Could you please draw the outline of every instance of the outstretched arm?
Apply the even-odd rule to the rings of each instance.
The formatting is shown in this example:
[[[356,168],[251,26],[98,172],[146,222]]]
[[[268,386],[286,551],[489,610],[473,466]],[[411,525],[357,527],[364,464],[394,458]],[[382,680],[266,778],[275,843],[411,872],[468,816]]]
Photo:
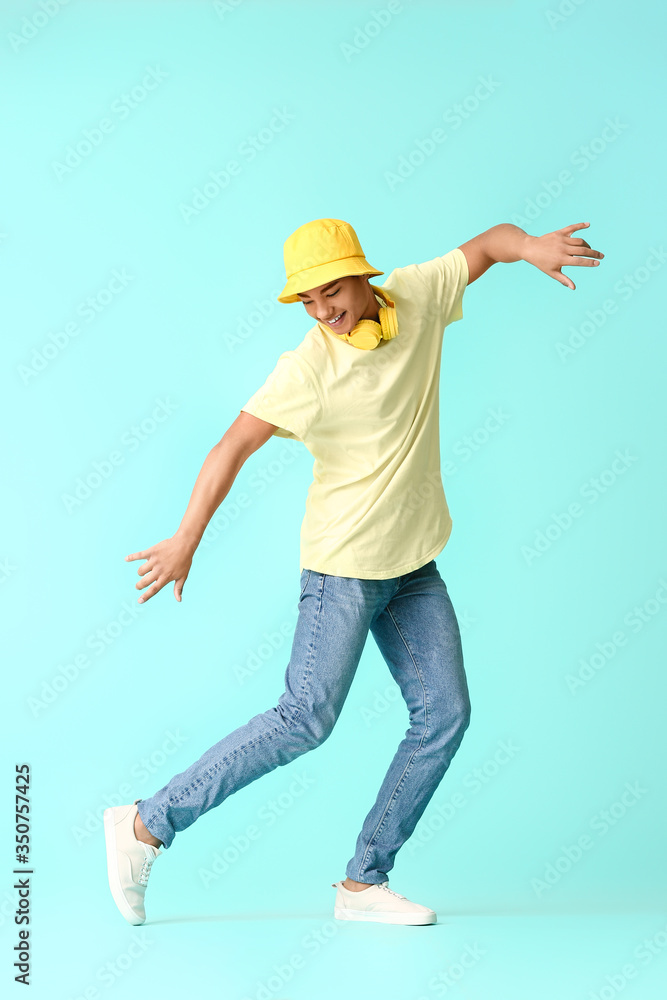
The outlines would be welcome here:
[[[194,486],[187,509],[179,527],[173,536],[146,549],[126,556],[126,561],[147,560],[136,570],[142,578],[135,586],[138,590],[147,589],[137,602],[144,603],[160,591],[167,583],[174,581],[174,596],[180,603],[184,585],[190,570],[194,553],[212,516],[229,492],[239,471],[249,456],[271,437],[277,426],[260,419],[245,411],[241,411],[236,419],[220,440],[207,455]]]
[[[459,246],[468,261],[469,279],[468,284],[472,283],[493,264],[499,262],[507,263],[525,260],[564,285],[574,290],[576,286],[560,269],[564,266],[597,266],[604,254],[591,248],[585,240],[572,237],[573,232],[591,224],[587,223],[574,224],[541,236],[531,236],[518,227],[507,222],[493,227]]]

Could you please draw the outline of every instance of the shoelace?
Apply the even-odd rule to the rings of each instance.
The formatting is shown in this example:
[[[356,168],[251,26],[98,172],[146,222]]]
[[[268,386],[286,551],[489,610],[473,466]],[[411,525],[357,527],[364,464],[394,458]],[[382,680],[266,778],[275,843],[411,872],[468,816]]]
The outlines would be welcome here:
[[[380,884],[376,884],[378,888],[384,889],[389,893],[400,899],[408,899],[405,896],[400,894],[389,888],[388,883],[382,883]],[[338,883],[332,883],[332,887],[336,887]]]
[[[388,885],[383,883],[378,887],[400,899],[406,899],[407,897],[398,893],[391,889],[390,889]]]
[[[141,885],[146,886],[150,875],[152,865],[156,857],[145,857],[142,863],[138,879],[138,881]]]

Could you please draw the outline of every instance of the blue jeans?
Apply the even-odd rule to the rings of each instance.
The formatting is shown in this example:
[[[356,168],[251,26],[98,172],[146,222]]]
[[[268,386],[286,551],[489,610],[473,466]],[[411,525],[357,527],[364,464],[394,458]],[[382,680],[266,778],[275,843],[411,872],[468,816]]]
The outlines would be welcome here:
[[[351,686],[370,629],[408,707],[410,725],[397,750],[357,840],[355,853],[346,866],[347,878],[368,883],[385,882],[398,851],[413,832],[459,746],[470,719],[470,704],[458,622],[445,585],[433,561],[400,578],[373,580],[333,576],[306,569],[302,570],[298,615],[291,654],[285,676],[285,689],[276,706],[260,713],[219,741],[186,770],[175,776],[151,798],[139,800],[138,812],[147,829],[168,848],[177,833],[189,827],[198,817],[256,779],[322,744],[331,734]]]

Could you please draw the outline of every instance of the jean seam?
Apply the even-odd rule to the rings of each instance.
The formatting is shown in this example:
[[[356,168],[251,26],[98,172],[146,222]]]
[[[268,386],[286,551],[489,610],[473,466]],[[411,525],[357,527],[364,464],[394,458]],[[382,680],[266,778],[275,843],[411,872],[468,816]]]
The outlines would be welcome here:
[[[415,659],[405,637],[402,632],[396,618],[388,605],[387,611],[397,631],[407,650],[421,684],[424,695],[425,722],[424,731],[418,746],[414,749],[407,762],[401,775],[396,784],[383,813],[379,820],[375,830],[370,838],[362,859],[361,868],[365,865],[369,853],[376,837],[380,833],[386,818],[389,814],[400,792],[403,783],[412,766],[415,756],[422,747],[428,732],[428,700],[425,686]]]
[[[299,704],[299,710],[296,715],[301,714],[305,697],[305,692],[309,681],[312,675],[312,667],[315,645],[315,641],[321,624],[324,587],[326,575],[321,573],[318,596],[319,600],[314,622],[312,627],[311,638],[309,643],[303,680],[301,690],[301,698]]]
[[[304,585],[301,591],[299,599],[299,603],[300,603],[304,595],[309,583],[311,574],[311,570],[307,570],[308,574]]]
[[[268,732],[250,741],[223,758],[209,768],[195,781],[186,786],[178,798],[170,798],[167,803],[167,808],[182,803],[189,793],[202,786],[206,780],[211,778],[225,765],[234,760],[250,747],[254,747],[271,738],[284,729],[289,729],[297,722],[301,712],[300,708],[286,723],[283,727],[279,726]],[[158,813],[161,817],[165,817],[166,809]]]

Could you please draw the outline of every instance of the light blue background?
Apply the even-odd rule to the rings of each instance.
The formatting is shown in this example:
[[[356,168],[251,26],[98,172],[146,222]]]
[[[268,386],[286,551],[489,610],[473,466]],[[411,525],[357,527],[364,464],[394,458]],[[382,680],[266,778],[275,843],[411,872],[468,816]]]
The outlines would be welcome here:
[[[375,995],[406,1000],[443,995],[444,976],[469,944],[485,953],[445,995],[490,1000],[604,996],[603,989],[654,1000],[667,983],[664,732],[667,571],[664,524],[664,126],[664,9],[657,3],[502,3],[335,3],[71,2],[47,17],[38,3],[4,2],[0,26],[4,94],[0,262],[2,267],[4,451],[2,601],[7,725],[1,916],[5,978],[13,977],[12,778],[15,762],[30,762],[33,830],[32,997],[194,995],[251,1000]],[[275,702],[281,692],[298,599],[299,531],[312,463],[305,448],[274,438],[248,461],[213,521],[177,605],[171,585],[145,606],[136,605],[136,567],[123,558],[174,533],[204,459],[284,351],[298,345],[311,321],[299,306],[281,306],[283,241],[301,223],[326,215],[351,221],[372,264],[384,270],[440,255],[500,222],[513,222],[535,235],[590,220],[579,235],[606,255],[600,268],[568,268],[575,292],[524,262],[494,266],[463,295],[464,319],[445,331],[441,381],[441,453],[454,533],[437,562],[460,618],[473,711],[462,747],[390,877],[392,888],[439,910],[439,925],[427,930],[334,922],[333,892],[408,719],[386,666],[370,638],[343,713],[327,744],[246,788],[183,833],[155,866],[147,899],[149,923],[139,930],[123,923],[108,893],[100,816],[107,803],[148,796],[225,734]],[[233,158],[240,172],[187,222],[181,207]],[[593,845],[548,888],[535,887],[548,869],[585,833]],[[524,550],[576,501],[582,512],[532,560]],[[113,127],[67,172],[54,166],[106,117]],[[114,452],[120,462],[74,507],[63,499]],[[620,631],[626,638],[574,691],[567,681]],[[440,126],[447,136],[419,165],[415,150]],[[158,84],[117,110],[153,66]],[[229,867],[206,886],[203,875],[226,850]],[[412,156],[413,172],[397,184],[387,177]],[[119,294],[104,295],[115,270],[128,276]],[[633,456],[622,473],[608,473],[617,451]],[[80,305],[92,295],[101,310],[87,323]],[[627,782],[640,788],[631,805],[617,806]],[[471,99],[481,78],[495,82],[484,100]],[[498,430],[483,431],[491,410],[506,414]],[[244,142],[261,134],[262,149],[250,160]],[[612,986],[624,963],[632,963],[636,976]],[[634,952],[645,938],[655,941],[649,961]],[[579,332],[579,346],[563,359],[559,347]],[[291,120],[266,134],[277,108]],[[603,474],[593,503],[581,489]],[[611,808],[615,822],[603,834],[600,813]],[[122,975],[99,973],[107,962],[120,962]],[[291,977],[285,972],[294,953],[303,960]],[[262,836],[243,848],[250,823]],[[140,958],[122,958],[143,940]],[[502,741],[516,749],[496,759]]]

